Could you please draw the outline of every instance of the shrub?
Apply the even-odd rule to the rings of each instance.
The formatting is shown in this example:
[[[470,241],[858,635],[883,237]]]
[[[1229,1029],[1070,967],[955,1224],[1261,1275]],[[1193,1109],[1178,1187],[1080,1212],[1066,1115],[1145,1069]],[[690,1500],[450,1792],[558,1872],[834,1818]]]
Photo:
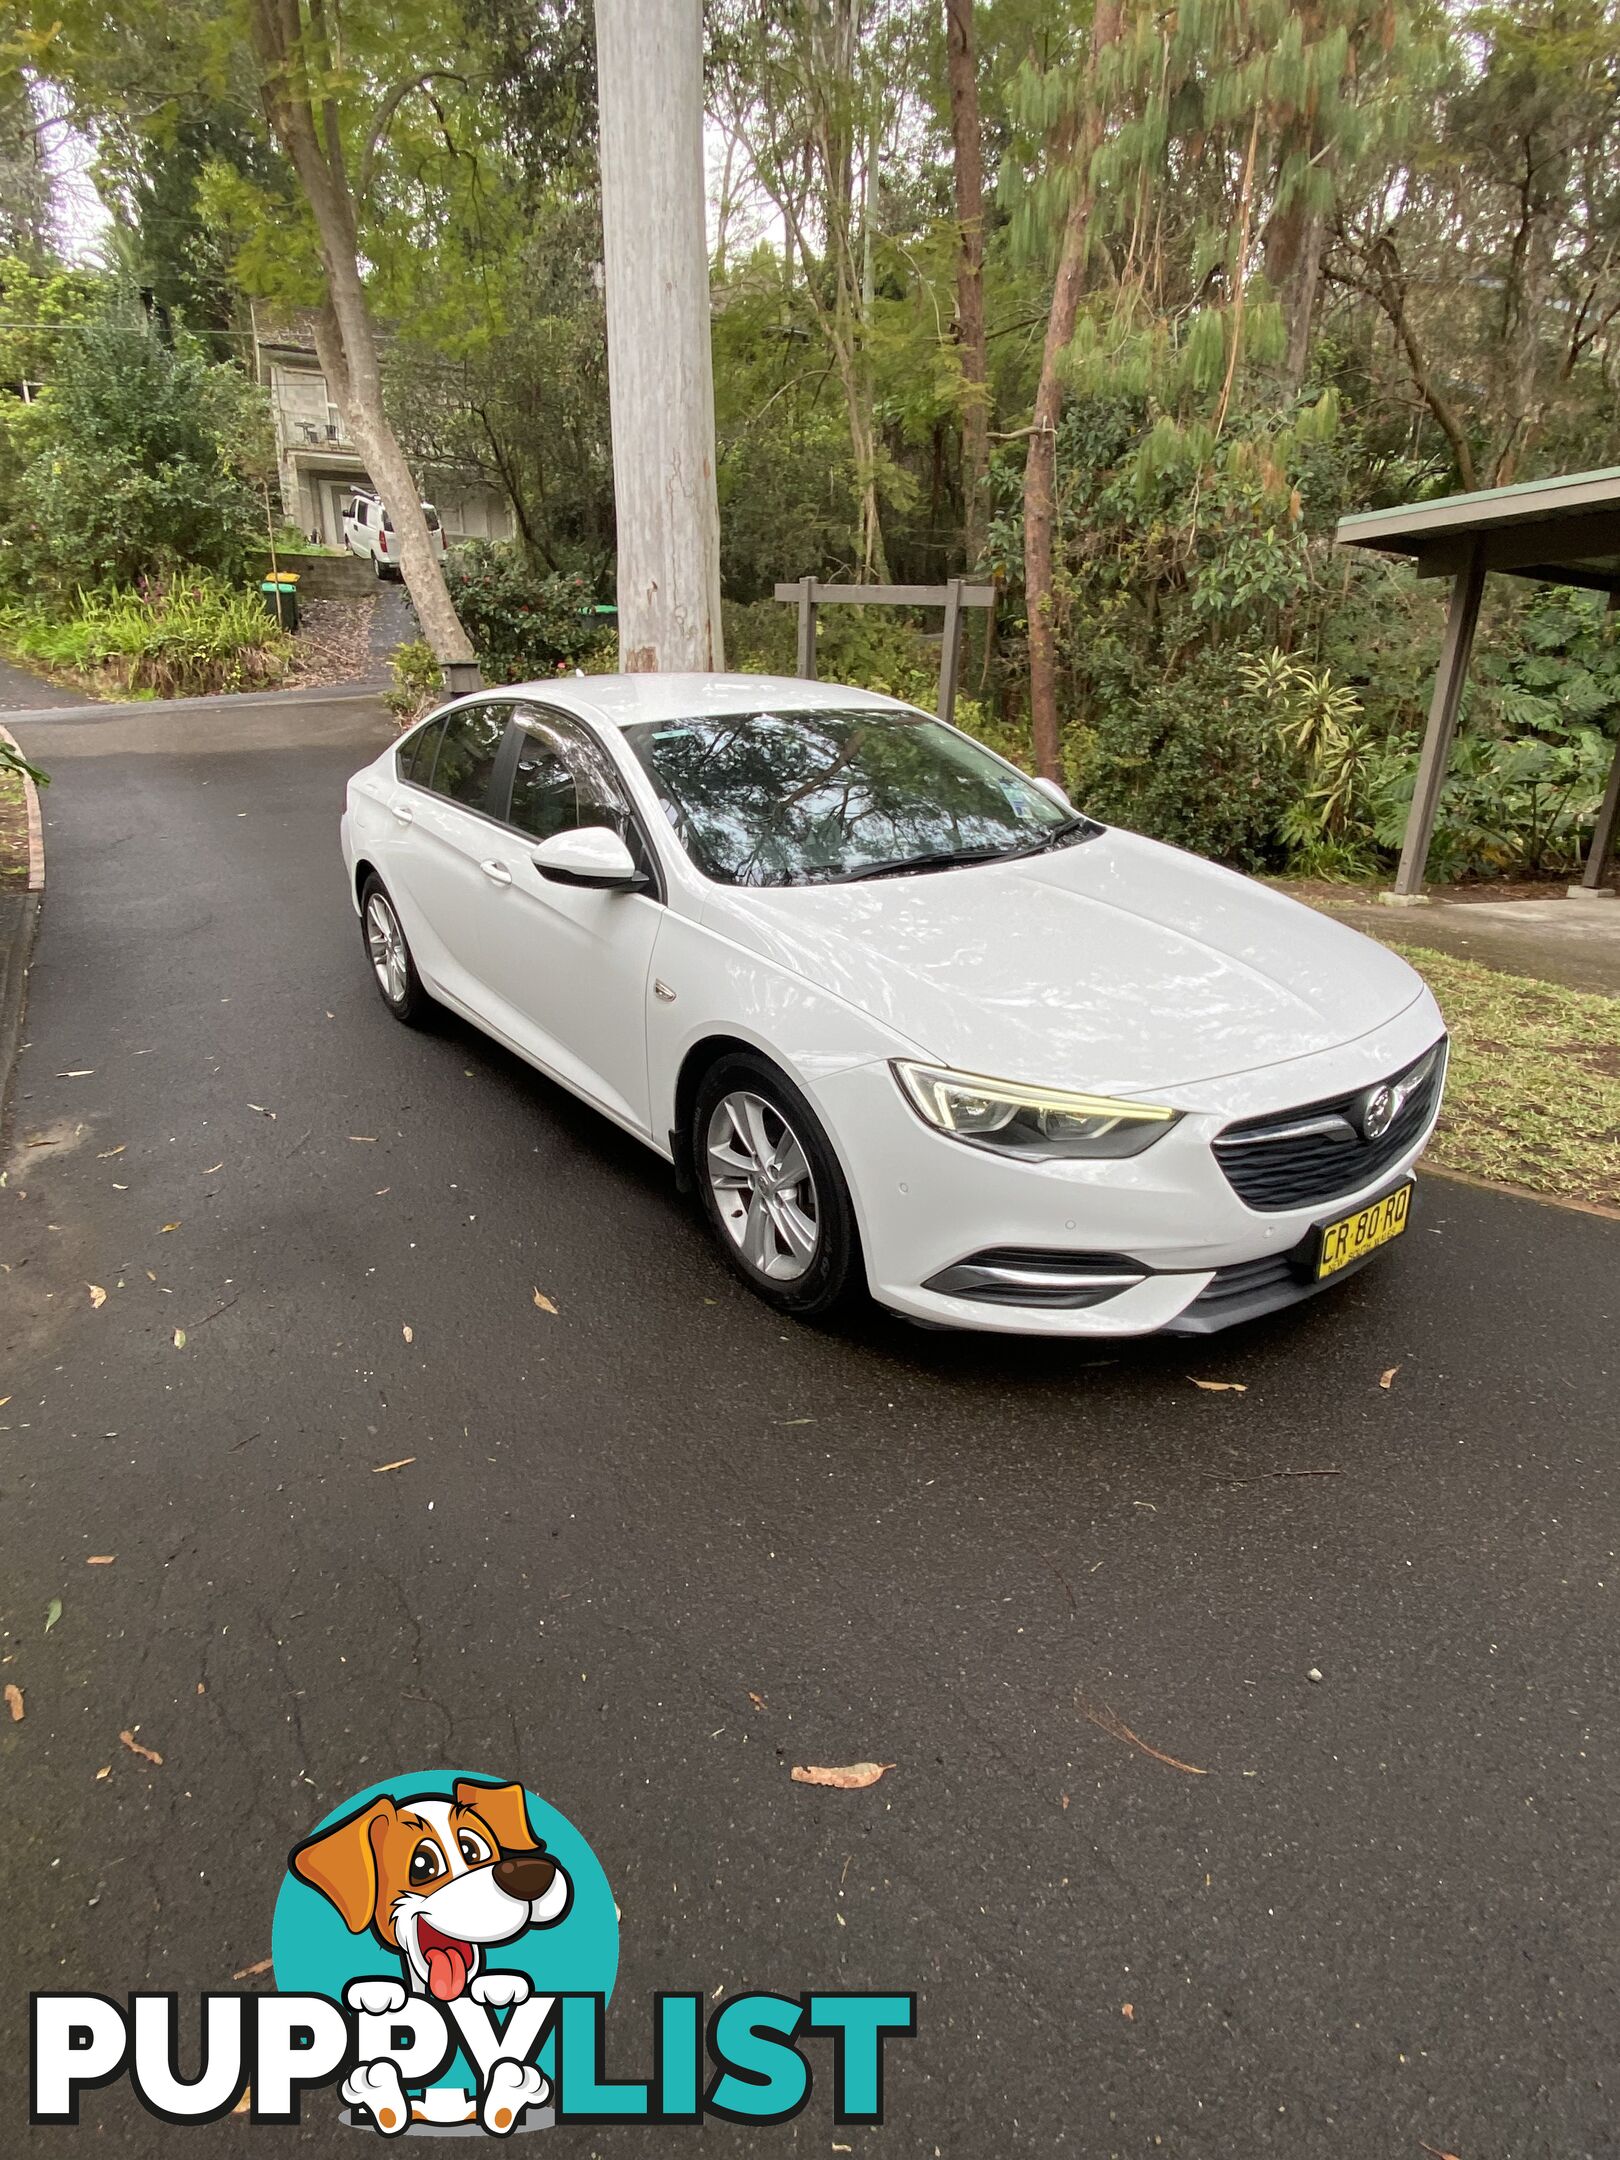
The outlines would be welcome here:
[[[1244,655],[1214,649],[1201,652],[1177,677],[1144,686],[1136,699],[1109,713],[1103,726],[1073,731],[1066,746],[1073,799],[1097,816],[1238,867],[1262,870],[1280,861],[1279,821],[1299,790],[1298,766],[1283,740],[1267,699],[1243,680]]]
[[[390,656],[389,663],[395,686],[385,694],[384,701],[400,720],[402,726],[409,726],[443,695],[442,670],[431,646],[419,638],[400,644]]]
[[[196,567],[226,576],[240,575],[247,549],[263,526],[262,501],[253,482],[271,469],[265,395],[234,365],[212,363],[192,340],[170,347],[152,325],[110,313],[65,340],[46,394],[11,417],[12,450],[22,466],[4,528],[3,575],[13,592],[69,596],[79,587],[130,586],[142,578]]]
[[[272,685],[284,678],[292,642],[268,617],[258,594],[234,589],[218,579],[202,576],[185,581],[79,595],[75,607],[64,615],[37,602],[15,605],[0,615],[0,636],[15,656],[72,677],[104,692],[165,697],[218,694]]]
[[[459,544],[446,557],[445,572],[450,594],[488,683],[497,685],[534,679],[579,668],[600,673],[604,654],[616,648],[616,634],[596,612],[591,584],[581,575],[536,574],[516,544],[473,540]]]

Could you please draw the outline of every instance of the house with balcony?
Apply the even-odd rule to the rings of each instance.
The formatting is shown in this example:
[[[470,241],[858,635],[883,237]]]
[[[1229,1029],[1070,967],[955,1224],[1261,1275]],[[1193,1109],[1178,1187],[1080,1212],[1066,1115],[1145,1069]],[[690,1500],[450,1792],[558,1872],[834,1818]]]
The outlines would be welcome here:
[[[255,302],[252,314],[253,361],[256,378],[268,393],[273,417],[283,510],[288,522],[316,541],[335,547],[343,547],[342,512],[356,488],[372,487],[364,462],[348,438],[344,420],[329,391],[316,349],[312,316],[306,311],[278,311]],[[436,505],[448,542],[471,537],[506,539],[515,529],[510,502],[502,491],[478,476],[429,467],[417,470],[424,495]]]

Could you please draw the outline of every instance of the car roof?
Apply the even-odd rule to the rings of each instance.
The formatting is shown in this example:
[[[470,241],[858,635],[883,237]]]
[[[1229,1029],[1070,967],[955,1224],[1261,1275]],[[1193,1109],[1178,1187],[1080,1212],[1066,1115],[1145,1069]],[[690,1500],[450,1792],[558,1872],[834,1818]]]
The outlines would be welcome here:
[[[811,679],[755,674],[706,674],[693,672],[562,676],[500,687],[504,698],[525,695],[620,728],[638,723],[770,710],[780,712],[844,709],[910,710],[899,700],[874,692]]]

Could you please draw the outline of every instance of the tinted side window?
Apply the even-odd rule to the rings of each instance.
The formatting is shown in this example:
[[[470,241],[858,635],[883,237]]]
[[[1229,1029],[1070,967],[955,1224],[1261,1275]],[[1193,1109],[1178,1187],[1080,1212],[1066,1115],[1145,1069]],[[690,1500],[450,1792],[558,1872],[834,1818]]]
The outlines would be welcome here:
[[[435,760],[444,728],[443,720],[434,720],[427,723],[402,746],[398,754],[398,768],[401,779],[426,787],[431,784]]]
[[[468,707],[449,715],[432,779],[433,790],[471,808],[485,809],[491,777],[505,733],[509,710],[504,704]]]
[[[561,716],[528,712],[520,713],[521,734],[508,821],[536,841],[583,826],[606,825],[624,834],[629,821],[628,804],[605,754],[587,733]]]

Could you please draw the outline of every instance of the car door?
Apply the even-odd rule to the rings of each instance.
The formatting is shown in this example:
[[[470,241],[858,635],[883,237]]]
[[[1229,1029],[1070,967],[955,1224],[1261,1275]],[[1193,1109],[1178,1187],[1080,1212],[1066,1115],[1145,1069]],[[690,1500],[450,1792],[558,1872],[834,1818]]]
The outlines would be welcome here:
[[[650,1131],[645,1019],[653,952],[663,917],[659,867],[607,749],[580,721],[552,709],[519,704],[500,782],[503,831],[491,851],[508,874],[483,912],[482,976],[507,1018],[499,1024],[526,1054],[619,1121],[644,1136]],[[532,860],[536,845],[557,833],[599,824],[620,831],[649,880],[641,891],[599,891],[544,879]]]
[[[504,838],[489,816],[493,783],[512,707],[503,701],[483,701],[454,708],[447,714],[430,762],[430,730],[389,806],[397,834],[390,855],[390,882],[419,968],[430,983],[479,1017],[484,1017],[483,952],[486,918],[500,893],[504,870],[495,860]]]

